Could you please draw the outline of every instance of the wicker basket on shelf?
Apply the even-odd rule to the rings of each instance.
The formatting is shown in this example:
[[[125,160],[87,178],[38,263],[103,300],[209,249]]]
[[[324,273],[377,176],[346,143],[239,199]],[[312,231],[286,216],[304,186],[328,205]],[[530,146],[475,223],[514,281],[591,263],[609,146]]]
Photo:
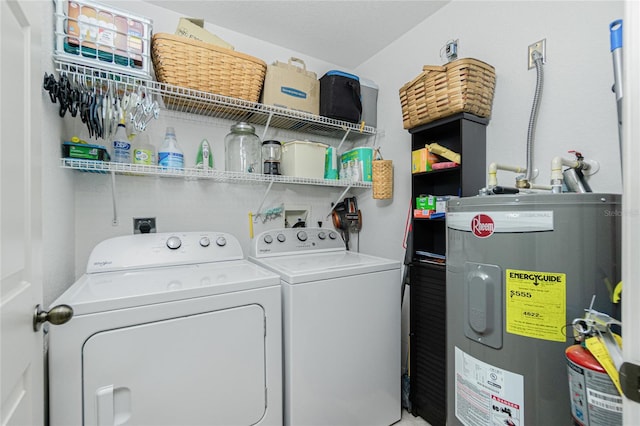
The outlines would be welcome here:
[[[156,77],[159,82],[224,96],[246,100],[252,102],[258,102],[266,73],[266,62],[252,56],[185,37],[162,33],[152,35],[151,53]]]
[[[402,87],[399,92],[403,117],[403,125],[405,129],[410,129],[450,115],[462,112],[466,112],[482,117],[490,117],[495,85],[495,72],[494,67],[476,59],[466,58],[453,61],[443,66],[432,66],[424,65],[422,73]]]

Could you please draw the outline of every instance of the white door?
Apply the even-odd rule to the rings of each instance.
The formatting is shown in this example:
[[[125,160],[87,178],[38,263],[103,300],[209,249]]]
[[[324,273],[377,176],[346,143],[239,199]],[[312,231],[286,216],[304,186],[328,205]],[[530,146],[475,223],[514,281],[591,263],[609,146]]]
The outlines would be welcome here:
[[[640,73],[640,4],[634,1],[627,1],[625,5],[625,13],[623,25],[624,79],[623,87],[624,113],[623,119],[624,139],[624,165],[623,170],[624,187],[622,224],[623,228],[622,263],[623,293],[622,308],[623,334],[624,338],[623,353],[624,361],[640,366],[640,333],[635,326],[640,323],[640,311],[637,304],[640,299],[640,265],[637,261],[640,257],[640,176],[637,172],[637,165],[640,158],[640,121],[637,116],[640,112],[640,83],[637,78]],[[640,404],[624,398],[623,407],[623,425],[637,425],[640,421]]]
[[[32,323],[34,308],[42,299],[42,278],[38,248],[41,237],[40,130],[38,112],[41,107],[40,97],[42,81],[40,59],[41,2],[0,0],[0,194],[0,354],[1,360],[0,425],[40,425],[44,424],[43,343],[42,333],[33,332]]]

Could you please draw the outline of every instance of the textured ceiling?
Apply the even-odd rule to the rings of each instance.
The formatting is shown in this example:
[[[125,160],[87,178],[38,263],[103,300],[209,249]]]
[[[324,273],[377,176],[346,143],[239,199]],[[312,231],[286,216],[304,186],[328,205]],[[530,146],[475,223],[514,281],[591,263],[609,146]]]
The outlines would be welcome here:
[[[442,7],[447,1],[406,1],[402,0],[360,1],[341,0],[333,1],[303,0],[290,1],[250,0],[223,1],[213,0],[198,1],[184,0],[150,0],[152,4],[189,16],[204,18],[206,22],[257,38],[349,69],[354,69]]]

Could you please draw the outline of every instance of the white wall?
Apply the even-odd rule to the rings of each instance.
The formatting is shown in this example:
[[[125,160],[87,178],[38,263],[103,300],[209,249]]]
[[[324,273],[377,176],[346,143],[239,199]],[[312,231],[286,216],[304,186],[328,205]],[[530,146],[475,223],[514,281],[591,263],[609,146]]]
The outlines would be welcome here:
[[[487,161],[524,165],[527,128],[535,82],[535,70],[526,70],[526,48],[531,43],[546,37],[548,62],[545,68],[545,87],[540,108],[534,158],[535,166],[541,170],[537,183],[548,183],[550,158],[557,155],[569,156],[566,151],[576,149],[600,162],[601,171],[589,181],[595,192],[621,192],[615,105],[611,90],[612,78],[608,25],[613,20],[622,16],[622,2],[514,2],[454,1],[353,71],[379,84],[378,123],[379,135],[373,143],[381,145],[384,157],[394,161],[395,173],[394,197],[392,201],[372,200],[369,191],[353,191],[363,212],[363,228],[360,238],[360,251],[401,260],[404,254],[402,245],[410,198],[410,135],[403,127],[397,89],[418,74],[424,64],[441,64],[439,53],[446,40],[459,39],[460,57],[476,57],[496,67],[497,83],[492,116],[487,132]],[[111,188],[109,177],[59,169],[58,162],[58,134],[69,135],[79,130],[77,121],[65,120],[65,131],[53,105],[45,105],[47,119],[44,132],[48,141],[43,149],[50,162],[45,165],[45,258],[51,274],[45,283],[45,303],[52,300],[83,272],[90,249],[101,240],[112,236],[131,234],[131,217],[156,216],[159,231],[208,229],[229,231],[239,237],[245,251],[249,252],[247,213],[256,210],[266,188],[264,184],[221,184],[216,182],[121,176],[116,179],[119,225],[112,226]],[[167,125],[174,125],[188,165],[193,163],[199,142],[204,136],[212,143],[214,156],[220,168],[224,154],[223,138],[228,131],[229,122],[194,120],[180,114],[163,111],[160,119],[149,130],[152,140],[159,144]],[[285,203],[311,206],[313,219],[330,226],[326,216],[331,203],[341,194],[341,189],[275,185],[267,199],[265,209]],[[341,67],[208,24],[208,29],[234,45],[238,51],[256,56],[268,63],[294,56],[302,57],[319,77],[327,70]],[[116,6],[153,18],[155,32],[173,32],[179,15],[143,2],[110,1]],[[500,183],[513,185],[513,175],[499,174]],[[292,136],[275,130],[267,137],[286,138]],[[43,7],[43,21],[50,26],[50,12]],[[52,72],[49,59],[43,59],[45,71]],[[263,226],[280,226],[274,221]],[[44,93],[41,102],[50,102]]]
[[[527,132],[536,79],[536,70],[527,70],[527,46],[545,37],[547,48],[547,63],[544,67],[544,89],[541,100],[534,150],[534,166],[541,171],[535,183],[549,184],[550,160],[555,156],[571,157],[568,150],[577,150],[599,162],[601,169],[589,182],[594,192],[622,193],[615,100],[610,88],[613,83],[612,62],[609,47],[609,23],[623,15],[623,2],[607,1],[531,1],[458,1],[454,0],[356,69],[356,73],[371,78],[380,86],[378,118],[378,127],[385,132],[381,139],[385,158],[394,160],[395,172],[394,201],[392,205],[384,205],[379,201],[361,203],[376,231],[363,233],[362,243],[380,255],[397,257],[410,203],[410,134],[403,129],[398,89],[421,72],[423,65],[442,65],[440,50],[448,40],[459,39],[459,57],[470,57],[482,60],[495,67],[497,79],[491,120],[487,129],[487,163],[495,162],[525,166]],[[500,184],[515,186],[514,174],[498,172]]]
[[[76,250],[75,238],[76,234],[74,201],[75,197],[75,180],[73,174],[59,167],[60,145],[64,122],[58,115],[59,104],[50,103],[48,91],[33,89],[36,98],[32,101],[42,105],[43,124],[40,129],[42,136],[42,181],[43,235],[43,300],[45,307],[58,295],[74,282],[76,278],[74,271]],[[41,1],[42,18],[42,75],[53,72],[52,56],[53,52],[53,1]]]

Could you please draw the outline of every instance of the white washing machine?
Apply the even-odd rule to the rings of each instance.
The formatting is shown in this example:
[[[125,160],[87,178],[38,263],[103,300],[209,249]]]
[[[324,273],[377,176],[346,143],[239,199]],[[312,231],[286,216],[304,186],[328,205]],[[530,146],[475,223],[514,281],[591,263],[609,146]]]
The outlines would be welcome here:
[[[284,419],[286,425],[322,426],[389,425],[399,420],[401,416],[401,279],[399,262],[348,251],[334,230],[314,228],[289,228],[263,232],[255,239],[250,260],[280,275],[283,299]]]
[[[49,327],[49,408],[51,425],[282,425],[282,383],[280,279],[277,275],[243,259],[242,249],[237,239],[230,234],[218,232],[186,232],[169,234],[143,234],[113,238],[98,244],[91,253],[86,273],[52,304],[67,304],[73,308],[74,316],[67,324]]]

